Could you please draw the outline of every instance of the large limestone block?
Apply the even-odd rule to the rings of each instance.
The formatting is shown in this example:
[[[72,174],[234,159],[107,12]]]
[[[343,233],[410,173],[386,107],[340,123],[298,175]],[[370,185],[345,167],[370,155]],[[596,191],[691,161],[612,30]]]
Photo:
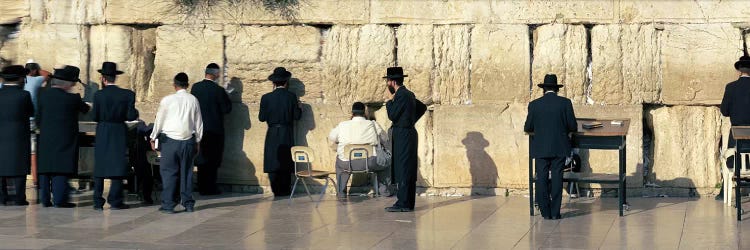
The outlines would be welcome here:
[[[619,5],[620,11],[619,17],[621,22],[632,23],[668,22],[673,23],[718,23],[741,22],[747,22],[748,15],[746,10],[750,7],[750,2],[742,0],[725,0],[721,1],[709,0],[683,1],[649,1],[630,0],[626,1],[620,1]]]
[[[418,155],[419,159],[418,164],[418,170],[417,185],[421,187],[430,187],[434,186],[434,156],[433,151],[435,146],[434,141],[433,125],[434,119],[433,113],[431,110],[426,112],[422,118],[419,119],[415,125],[418,135]],[[391,128],[392,122],[388,119],[386,107],[384,106],[373,113],[374,119],[380,124],[383,129],[388,130]],[[390,149],[390,145],[385,146]]]
[[[81,68],[80,79],[85,83],[89,78],[86,70],[89,64],[88,60],[89,54],[89,28],[81,25],[61,24],[43,24],[30,22],[22,24],[18,41],[17,59],[13,60],[17,63],[24,63],[29,59],[34,59],[42,68],[51,72],[54,67],[59,67],[63,65],[71,65]]]
[[[732,64],[741,56],[742,43],[741,32],[730,24],[674,24],[665,26],[661,39],[661,55],[663,84],[662,91],[663,102],[667,104],[719,104],[723,96],[725,83],[736,80],[737,74]]]
[[[587,83],[586,71],[587,65],[586,32],[585,27],[580,25],[550,24],[538,27],[534,32],[533,37],[533,53],[532,78],[534,86],[532,89],[534,98],[542,95],[542,90],[536,87],[536,84],[543,82],[544,76],[549,73],[557,74],[558,82],[566,86],[560,90],[560,94],[569,98],[575,103],[584,103]]]
[[[371,8],[370,17],[372,23],[398,23],[421,24],[449,24],[487,22],[491,14],[489,1],[462,0],[458,1],[429,0],[407,1],[379,0],[371,0],[370,4]]]
[[[383,77],[386,72],[386,68],[394,65],[394,57],[395,35],[392,28],[384,25],[366,25],[362,26],[336,25],[328,33],[323,46],[322,57],[324,84],[324,94],[326,99],[333,103],[340,103],[346,106],[356,101],[376,103],[385,101],[386,86]],[[424,86],[430,83],[425,81]],[[409,74],[408,68],[404,70]],[[408,88],[413,88],[414,83]]]
[[[175,4],[175,1],[167,0],[151,0],[147,1],[133,0],[106,0],[106,15],[107,23],[127,24],[132,23],[194,24],[208,23],[221,24],[285,24],[294,22],[299,23],[320,23],[363,24],[369,22],[369,0],[336,0],[300,1],[296,4],[283,8],[266,7],[261,1],[215,1],[214,5],[209,7],[204,4],[200,4],[192,10]]]
[[[224,61],[224,44],[222,32],[201,26],[159,26],[156,32],[156,55],[154,61],[154,72],[150,82],[148,95],[149,99],[156,100],[174,92],[172,84],[175,75],[180,72],[184,72],[188,75],[191,84],[202,80],[205,74],[204,72],[206,65],[213,62],[222,65]]]
[[[399,66],[403,67],[409,77],[405,78],[404,84],[421,100],[426,103],[433,102],[433,88],[434,51],[433,47],[434,33],[434,25],[403,25],[398,27],[396,34],[398,41],[398,56]]]
[[[644,168],[643,155],[643,109],[641,105],[575,105],[574,110],[576,117],[581,118],[612,119],[630,119],[630,124],[626,140],[626,174],[629,187],[641,187],[643,182],[643,172]],[[579,154],[582,159],[582,173],[594,173],[619,174],[619,155],[617,150],[600,150],[580,149]],[[591,185],[594,187],[598,187],[602,185]]]
[[[518,23],[522,24],[531,23],[548,23],[553,22],[576,23],[588,22],[591,23],[612,23],[617,22],[618,1],[567,0],[563,1],[555,0],[537,0],[533,1],[519,0],[503,0],[501,1],[490,1],[492,5],[492,23]]]
[[[616,25],[602,25],[594,26],[591,32],[592,56],[592,88],[591,97],[596,104],[628,104],[651,103],[659,102],[659,93],[661,84],[659,34],[653,25]]]
[[[720,111],[715,107],[685,106],[671,106],[650,110],[648,116],[648,124],[653,132],[653,174],[657,183],[663,187],[711,188],[721,181],[719,156],[718,152],[722,126]]]
[[[294,74],[289,86],[303,101],[312,102],[317,102],[323,98],[323,81],[321,77],[320,53],[321,47],[321,32],[316,28],[308,26],[274,26],[268,27],[248,26],[225,31],[226,36],[227,75],[231,81],[243,83],[244,89],[242,96],[244,100],[256,103],[260,101],[260,96],[272,90],[272,84],[267,79],[275,67],[282,66]]]
[[[454,106],[442,105],[435,108],[434,115],[434,163],[435,187],[469,187],[480,188],[493,187],[524,188],[528,186],[528,137],[522,132],[527,110],[524,104],[510,104],[482,104],[467,106]]]
[[[91,27],[90,51],[91,55],[90,61],[91,65],[89,74],[92,76],[91,82],[99,82],[99,75],[98,70],[104,61],[110,61],[118,64],[118,69],[126,73],[118,76],[117,82],[120,87],[127,88],[135,91],[137,95],[137,100],[145,100],[151,75],[153,71],[156,30],[155,28],[145,29],[136,29],[128,26],[110,25],[98,25]]]
[[[29,0],[31,12],[32,21],[61,24],[101,24],[105,22],[105,12],[106,4],[104,0],[68,0],[64,1],[54,0]]]
[[[444,25],[435,27],[434,51],[435,63],[435,72],[434,91],[439,91],[437,97],[439,103],[446,104],[463,104],[469,102],[470,98],[469,82],[470,76],[470,44],[471,40],[470,29],[468,25]]]
[[[303,110],[302,117],[297,123],[295,127],[295,145],[301,145],[313,148],[316,157],[314,167],[316,169],[335,172],[336,149],[332,144],[328,142],[328,135],[332,129],[336,127],[340,122],[351,119],[351,112],[336,105],[324,104],[317,105],[315,104],[303,104]]]
[[[22,17],[29,16],[29,8],[28,1],[24,0],[0,0],[0,24],[7,24],[20,22]]]
[[[473,103],[486,103],[516,101],[524,102],[528,100],[530,95],[529,82],[530,60],[528,27],[524,25],[507,25],[479,24],[472,29],[471,54],[471,97]]]

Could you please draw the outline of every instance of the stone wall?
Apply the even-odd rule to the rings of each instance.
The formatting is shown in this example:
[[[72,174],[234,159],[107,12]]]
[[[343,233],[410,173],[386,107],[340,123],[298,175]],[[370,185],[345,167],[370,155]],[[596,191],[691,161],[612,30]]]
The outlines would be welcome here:
[[[420,143],[420,185],[430,192],[491,193],[527,188],[528,140],[522,131],[528,102],[542,95],[535,85],[548,73],[556,73],[565,86],[560,94],[573,99],[578,117],[629,118],[631,122],[627,143],[628,186],[637,189],[651,182],[667,188],[697,189],[702,194],[712,193],[720,178],[717,149],[724,124],[716,106],[720,103],[725,85],[737,77],[732,65],[741,54],[747,32],[750,0],[651,1],[633,0],[590,1],[586,0],[490,0],[425,0],[403,1],[381,0],[339,0],[299,1],[298,5],[269,9],[255,0],[217,1],[215,7],[202,4],[192,8],[176,5],[174,0],[0,0],[0,63],[23,63],[31,57],[47,69],[66,64],[80,66],[84,81],[98,83],[97,70],[103,61],[116,61],[126,73],[119,78],[120,85],[136,91],[143,120],[152,121],[160,98],[172,92],[170,82],[176,72],[186,71],[194,83],[202,78],[203,67],[212,61],[223,65],[222,85],[232,88],[233,112],[228,116],[225,161],[220,171],[220,183],[267,187],[262,154],[266,125],[257,119],[259,97],[272,89],[266,78],[275,66],[283,66],[294,73],[291,88],[305,104],[305,114],[296,127],[296,143],[316,148],[319,169],[333,170],[334,153],[325,136],[337,123],[350,117],[347,110],[354,101],[367,102],[378,122],[389,126],[383,107],[385,87],[382,77],[387,66],[402,65],[409,76],[404,83],[424,102],[432,107],[417,125]],[[613,152],[584,150],[580,153],[587,160],[583,171],[615,173],[617,155]]]

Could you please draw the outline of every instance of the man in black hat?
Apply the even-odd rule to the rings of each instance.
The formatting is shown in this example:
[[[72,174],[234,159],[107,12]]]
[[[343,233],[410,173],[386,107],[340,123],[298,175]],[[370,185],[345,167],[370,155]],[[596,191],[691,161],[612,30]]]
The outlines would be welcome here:
[[[163,202],[159,211],[170,214],[175,213],[174,209],[176,205],[175,196],[179,191],[181,203],[186,212],[193,212],[195,203],[192,193],[192,170],[195,154],[199,151],[203,133],[203,125],[198,100],[186,91],[189,85],[186,73],[178,73],[174,79],[174,88],[176,92],[163,98],[157,112],[153,130],[150,137],[152,149],[161,152],[160,170],[163,186],[161,197]]]
[[[387,69],[387,75],[383,77],[387,80],[387,87],[390,100],[387,101],[386,106],[388,117],[392,122],[393,153],[392,157],[394,176],[398,187],[396,203],[392,206],[385,209],[389,212],[410,212],[414,210],[415,204],[417,173],[418,175],[418,135],[414,125],[419,120],[426,110],[426,106],[417,100],[414,94],[403,85],[404,79],[408,75],[404,75],[402,67],[391,67]]]
[[[197,183],[201,195],[217,195],[221,193],[216,184],[218,168],[221,166],[224,148],[224,116],[230,112],[232,107],[226,90],[218,85],[217,79],[219,79],[220,73],[220,67],[215,63],[210,63],[205,70],[205,79],[195,84],[192,88],[191,93],[199,100],[204,127],[204,133],[202,141],[203,146],[196,162],[198,169]]]
[[[120,88],[115,85],[116,77],[124,72],[118,70],[114,62],[104,62],[102,66],[98,71],[101,75],[102,90],[95,92],[93,106],[93,120],[97,122],[96,137],[94,179],[94,210],[102,211],[105,200],[102,196],[105,177],[111,180],[107,201],[113,210],[130,208],[123,200],[123,179],[128,176],[129,169],[127,156],[127,137],[128,129],[125,122],[136,120],[139,114],[135,107],[135,93],[130,90]]]
[[[750,57],[746,49],[745,49],[744,53],[734,65],[738,75],[739,75],[739,79],[726,85],[724,95],[720,107],[721,115],[730,117],[731,126],[750,126]],[[735,147],[736,142],[730,130],[730,134],[728,140],[728,147]],[[716,197],[717,200],[723,200],[723,192],[724,188],[722,187],[720,192]],[[734,166],[734,162],[733,158],[727,159],[727,166],[732,167]],[[726,176],[723,178],[732,178]]]
[[[89,112],[90,106],[81,99],[80,94],[68,93],[76,82],[80,82],[79,75],[80,69],[74,66],[65,66],[64,68],[56,69],[51,77],[51,88],[40,91],[38,99],[38,108],[35,121],[40,130],[38,154],[38,170],[40,186],[40,200],[45,207],[53,206],[50,195],[50,189],[54,196],[54,206],[61,208],[75,207],[75,204],[69,202],[69,192],[68,177],[77,174],[78,164],[78,114]]]
[[[34,110],[30,94],[22,89],[23,80],[26,74],[26,70],[21,65],[12,65],[2,69],[0,76],[3,80],[4,87],[0,89],[0,107],[5,107],[0,110],[0,160],[0,179],[2,179],[0,186],[0,205],[5,205],[9,198],[8,192],[5,183],[8,179],[13,180],[16,194],[14,201],[16,205],[24,206],[29,204],[26,200],[25,189],[26,177],[29,173],[31,161],[30,125],[29,120],[32,117]]]
[[[561,219],[560,213],[562,194],[562,179],[563,169],[566,157],[570,155],[571,149],[569,133],[577,131],[577,124],[572,104],[569,99],[557,95],[558,89],[564,86],[558,84],[556,75],[547,73],[543,83],[537,85],[545,91],[543,96],[529,103],[527,117],[524,128],[525,133],[534,133],[531,142],[531,149],[530,156],[536,160],[536,198],[542,214],[545,219]],[[551,171],[551,181],[549,177]]]
[[[264,172],[268,174],[269,179],[271,183],[271,189],[276,197],[287,196],[291,194],[290,186],[291,182],[291,174],[294,170],[291,153],[291,148],[293,145],[293,123],[301,118],[301,108],[297,96],[293,93],[287,90],[292,74],[283,67],[277,67],[274,71],[267,79],[273,83],[274,87],[273,91],[262,96],[260,104],[259,121],[268,123],[268,127],[265,140],[264,155]]]

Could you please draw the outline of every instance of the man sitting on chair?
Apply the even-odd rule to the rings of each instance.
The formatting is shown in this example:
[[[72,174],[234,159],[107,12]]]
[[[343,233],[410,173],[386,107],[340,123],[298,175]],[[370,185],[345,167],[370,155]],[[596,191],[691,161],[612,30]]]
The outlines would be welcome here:
[[[376,158],[376,153],[374,148],[378,145],[388,145],[388,138],[384,131],[377,122],[368,120],[365,117],[366,109],[364,104],[360,102],[355,102],[352,107],[352,116],[351,120],[341,122],[330,133],[328,137],[330,142],[337,144],[337,151],[336,170],[338,185],[338,195],[340,199],[346,195],[346,189],[350,176],[348,172],[350,165],[348,158],[348,152],[344,152],[347,145],[354,145],[358,144],[373,145],[366,163],[363,159],[351,161],[351,169],[354,171],[364,171],[367,163],[368,170],[378,172],[378,182],[383,184],[386,177],[386,169],[390,166],[378,166]],[[381,189],[385,189],[386,185],[381,185]]]

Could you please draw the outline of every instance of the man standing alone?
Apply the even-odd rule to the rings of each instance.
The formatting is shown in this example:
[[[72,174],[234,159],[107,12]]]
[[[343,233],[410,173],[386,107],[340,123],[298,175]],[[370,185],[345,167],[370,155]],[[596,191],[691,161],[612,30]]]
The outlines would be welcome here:
[[[530,156],[536,160],[536,184],[537,188],[536,197],[542,216],[546,219],[561,219],[560,213],[562,194],[562,175],[566,157],[570,155],[571,145],[569,138],[569,133],[577,131],[577,124],[571,100],[556,94],[563,85],[558,85],[556,74],[547,74],[544,79],[544,83],[537,85],[545,91],[543,96],[529,103],[527,117],[524,128],[524,132],[534,133],[531,142],[531,149]],[[549,177],[551,172],[551,181]]]
[[[225,89],[219,86],[217,80],[220,75],[220,68],[216,63],[210,63],[205,70],[205,79],[197,83],[192,87],[191,94],[195,96],[199,102],[204,126],[204,133],[202,141],[204,146],[199,154],[199,159],[196,163],[198,166],[198,174],[197,178],[198,186],[201,195],[217,195],[221,193],[216,184],[218,169],[221,165],[224,147],[224,116],[230,112],[232,107],[227,93]]]

